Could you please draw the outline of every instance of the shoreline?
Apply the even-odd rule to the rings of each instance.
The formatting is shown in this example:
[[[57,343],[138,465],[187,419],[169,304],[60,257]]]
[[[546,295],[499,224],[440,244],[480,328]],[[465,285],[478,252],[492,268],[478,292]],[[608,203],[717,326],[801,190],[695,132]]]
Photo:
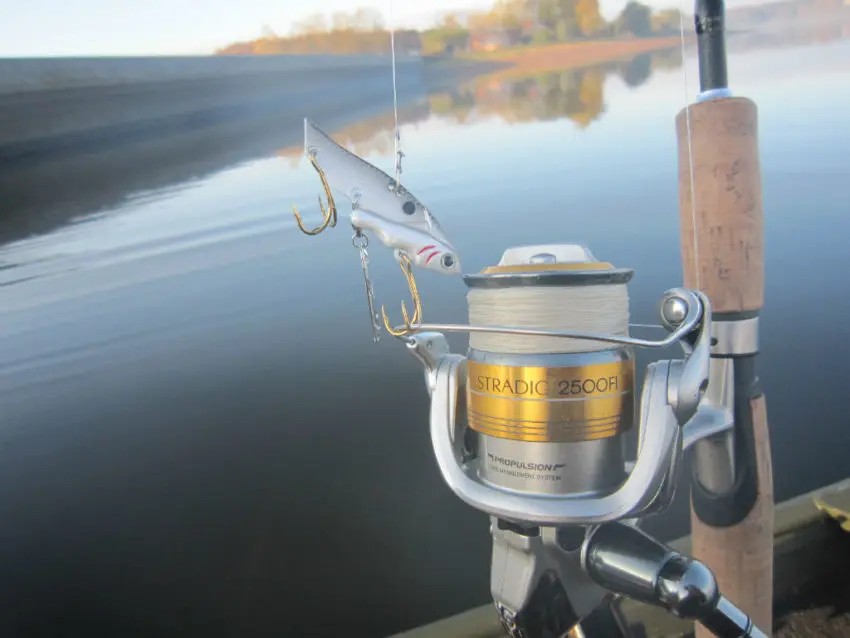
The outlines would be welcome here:
[[[480,54],[472,54],[458,58],[474,61],[498,63],[505,65],[499,75],[538,73],[573,70],[632,58],[642,54],[653,53],[682,45],[679,35],[661,38],[593,41],[574,43],[564,43],[508,49]]]

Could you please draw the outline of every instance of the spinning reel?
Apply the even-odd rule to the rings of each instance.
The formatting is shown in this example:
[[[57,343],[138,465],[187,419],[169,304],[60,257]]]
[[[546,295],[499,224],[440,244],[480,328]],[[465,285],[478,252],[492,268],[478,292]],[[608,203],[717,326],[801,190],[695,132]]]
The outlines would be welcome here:
[[[493,541],[491,589],[500,618],[509,635],[519,637],[560,636],[579,624],[615,593],[663,607],[678,616],[700,622],[718,636],[763,636],[748,617],[723,597],[711,572],[703,565],[674,551],[637,529],[641,518],[663,511],[673,498],[683,450],[699,439],[728,430],[733,425],[729,375],[710,385],[712,337],[711,310],[707,296],[679,287],[663,294],[660,304],[661,325],[670,333],[664,340],[654,341],[579,331],[490,326],[441,326],[445,330],[511,335],[525,339],[556,338],[596,342],[603,350],[517,354],[470,348],[466,356],[451,353],[442,333],[423,329],[404,338],[409,350],[425,367],[426,386],[431,397],[430,427],[433,449],[443,479],[459,498],[490,516]],[[508,250],[499,267],[465,278],[467,286],[503,290],[538,287],[607,286],[627,281],[631,273],[594,262],[589,252],[578,246],[545,246]],[[648,365],[637,411],[634,407],[634,347],[665,347],[678,342],[685,352],[682,360],[658,361]],[[638,454],[633,464],[623,461],[623,438],[637,416]],[[456,407],[460,386],[466,386],[467,427],[460,424]],[[568,259],[584,252],[579,261],[558,261],[557,251]],[[550,608],[557,591],[558,613]]]

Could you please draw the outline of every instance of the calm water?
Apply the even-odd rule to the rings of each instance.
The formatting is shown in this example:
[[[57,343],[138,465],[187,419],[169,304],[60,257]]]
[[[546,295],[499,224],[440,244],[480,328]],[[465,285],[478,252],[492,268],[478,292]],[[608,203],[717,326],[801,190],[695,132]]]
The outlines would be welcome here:
[[[211,152],[168,141],[172,163],[156,161],[156,147],[80,159],[16,175],[14,226],[5,227],[1,255],[0,394],[4,412],[0,440],[0,622],[3,635],[226,636],[385,635],[489,601],[489,521],[459,502],[443,485],[431,456],[420,367],[396,342],[371,343],[357,256],[344,223],[320,237],[306,238],[293,226],[291,203],[316,216],[316,175],[299,158],[298,130],[276,155],[212,170]],[[681,282],[674,116],[697,87],[696,67],[671,54],[595,69],[512,81],[484,79],[403,109],[404,181],[433,211],[458,247],[467,273],[495,263],[509,245],[582,240],[602,259],[637,270],[631,289],[633,321],[652,321],[659,294]],[[759,103],[765,201],[767,298],[763,321],[762,377],[769,403],[777,497],[784,499],[846,476],[846,320],[850,307],[846,185],[850,176],[850,41],[813,47],[737,52],[729,62],[734,88]],[[424,272],[419,278],[426,320],[464,321],[466,290],[461,280]],[[392,166],[392,119],[385,113],[333,134],[386,170]],[[372,242],[376,294],[393,314],[406,291],[391,254]],[[667,538],[686,531],[682,496],[653,530]],[[140,168],[121,188],[98,175],[123,162]],[[24,238],[33,225],[21,211],[44,215],[46,232]]]

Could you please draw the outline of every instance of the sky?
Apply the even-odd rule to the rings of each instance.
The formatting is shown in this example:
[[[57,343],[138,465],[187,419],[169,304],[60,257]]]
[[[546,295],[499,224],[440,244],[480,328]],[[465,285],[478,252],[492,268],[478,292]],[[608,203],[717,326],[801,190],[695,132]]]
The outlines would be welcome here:
[[[265,24],[280,34],[285,34],[292,22],[318,11],[328,15],[338,11],[350,12],[358,6],[371,6],[381,11],[387,20],[392,9],[394,25],[421,27],[432,25],[435,15],[454,9],[486,9],[493,5],[491,0],[346,0],[4,0],[0,1],[0,57],[101,56],[132,55],[202,55],[233,42],[258,38]],[[600,0],[601,11],[608,17],[616,14],[627,0]],[[678,6],[678,0],[644,0],[651,7]],[[694,0],[683,0],[689,9]]]

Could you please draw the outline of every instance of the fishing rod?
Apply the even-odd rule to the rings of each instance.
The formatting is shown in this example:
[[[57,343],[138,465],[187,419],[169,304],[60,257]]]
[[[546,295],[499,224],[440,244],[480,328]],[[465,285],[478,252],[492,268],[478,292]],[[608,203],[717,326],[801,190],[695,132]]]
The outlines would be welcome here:
[[[695,21],[700,90],[696,103],[682,110],[676,117],[679,165],[679,203],[684,285],[701,289],[712,301],[715,344],[712,354],[710,397],[716,404],[723,403],[733,416],[734,427],[722,434],[707,438],[694,446],[694,466],[691,486],[692,553],[711,567],[724,590],[746,609],[758,626],[770,635],[773,622],[773,563],[774,505],[770,446],[765,399],[756,374],[759,316],[764,301],[763,204],[758,135],[758,108],[752,100],[733,96],[729,87],[725,38],[725,6],[723,0],[696,0]],[[708,636],[697,626],[697,638]],[[716,390],[729,389],[724,398]]]
[[[585,244],[551,244],[508,248],[497,264],[464,276],[470,317],[467,324],[426,324],[413,267],[460,276],[461,259],[431,212],[400,183],[400,139],[397,115],[395,178],[342,147],[310,120],[305,120],[305,154],[320,177],[327,200],[321,225],[309,230],[295,209],[298,225],[306,234],[319,234],[339,221],[334,191],[349,200],[353,242],[360,254],[374,339],[382,329],[368,272],[368,232],[392,249],[406,279],[413,302],[412,315],[402,303],[403,324],[392,325],[382,307],[383,328],[422,363],[430,404],[430,438],[437,466],[446,484],[460,499],[489,516],[492,540],[491,593],[505,633],[515,638],[602,636],[627,637],[631,634],[617,604],[624,597],[660,607],[722,638],[767,637],[771,624],[772,494],[762,448],[767,448],[763,398],[755,383],[754,363],[757,352],[757,314],[763,301],[762,219],[755,104],[728,92],[721,0],[698,0],[695,22],[700,64],[701,96],[677,115],[684,286],[666,291],[659,300],[659,327],[668,333],[658,340],[630,335],[628,285],[634,271],[597,259]],[[695,467],[692,483],[694,558],[677,552],[639,529],[645,518],[665,511],[674,497],[686,449],[694,449]],[[635,348],[659,348],[674,344],[681,346],[683,358],[650,362],[638,393],[635,366]],[[444,332],[467,332],[470,344],[465,355],[450,352]],[[633,462],[625,459],[625,436],[637,430],[637,454]],[[461,390],[466,398],[465,413],[457,414]]]

